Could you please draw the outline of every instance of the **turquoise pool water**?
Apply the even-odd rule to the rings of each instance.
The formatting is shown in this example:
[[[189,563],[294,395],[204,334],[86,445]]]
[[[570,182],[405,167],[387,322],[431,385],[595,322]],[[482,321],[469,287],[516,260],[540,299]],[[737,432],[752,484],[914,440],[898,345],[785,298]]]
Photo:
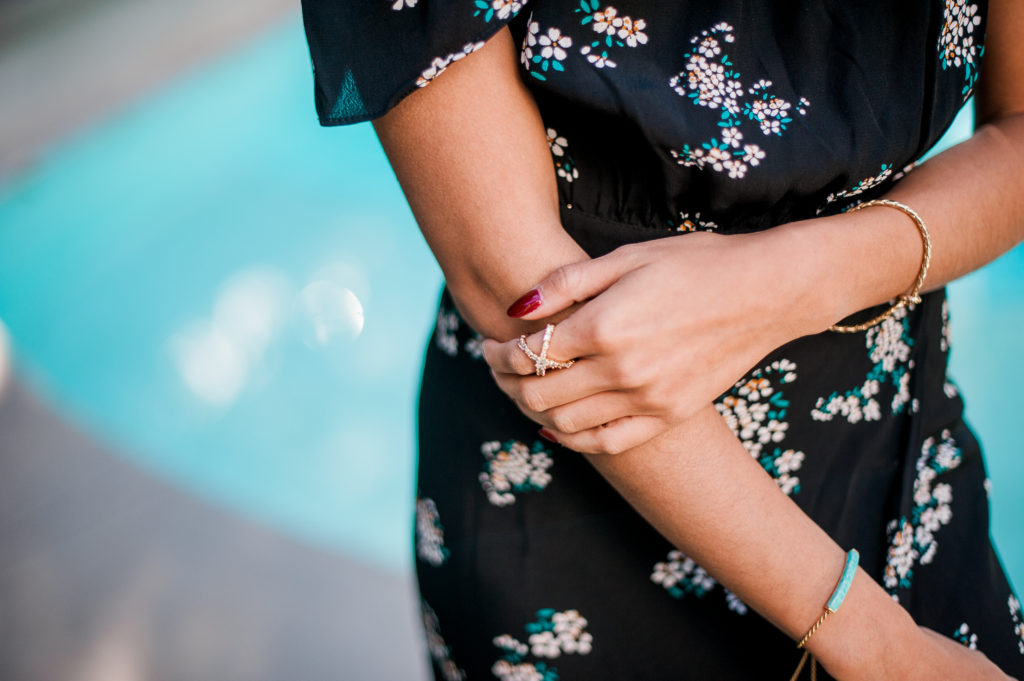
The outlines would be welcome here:
[[[39,166],[0,189],[0,313],[15,340],[17,366],[68,414],[115,444],[139,465],[181,486],[306,539],[395,569],[408,570],[412,507],[415,391],[423,347],[441,279],[368,125],[321,130],[314,119],[308,57],[297,17],[238,51],[177,80],[101,125],[55,148]],[[953,287],[954,376],[967,397],[968,412],[989,453],[996,537],[1017,585],[1024,584],[1024,459],[1017,435],[1017,388],[1024,383],[1024,251],[1019,249]],[[964,135],[965,119],[952,134]]]

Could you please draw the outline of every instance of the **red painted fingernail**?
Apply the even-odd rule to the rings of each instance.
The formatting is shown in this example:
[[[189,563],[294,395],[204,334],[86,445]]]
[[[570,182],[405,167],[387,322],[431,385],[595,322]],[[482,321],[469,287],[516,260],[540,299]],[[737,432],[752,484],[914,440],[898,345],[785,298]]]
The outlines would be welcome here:
[[[519,318],[537,309],[543,303],[539,289],[533,289],[514,302],[507,310],[507,315],[514,318]]]
[[[551,442],[556,443],[558,442],[554,435],[551,432],[544,428],[540,428],[537,433],[542,437]]]

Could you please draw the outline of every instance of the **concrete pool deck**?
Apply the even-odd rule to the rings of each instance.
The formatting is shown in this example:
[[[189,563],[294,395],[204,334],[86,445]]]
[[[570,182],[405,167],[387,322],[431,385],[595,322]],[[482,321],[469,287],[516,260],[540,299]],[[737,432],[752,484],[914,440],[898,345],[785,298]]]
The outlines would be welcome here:
[[[132,681],[148,679],[209,681],[315,680],[414,681],[426,678],[426,651],[420,635],[412,577],[393,574],[311,547],[193,497],[146,474],[60,417],[16,379],[0,401],[0,604],[0,678],[24,681]]]
[[[53,144],[98,121],[175,76],[197,66],[298,11],[298,3],[291,0],[246,0],[243,11],[231,0],[0,0],[0,92],[8,93],[0,104],[0,180],[30,166]]]

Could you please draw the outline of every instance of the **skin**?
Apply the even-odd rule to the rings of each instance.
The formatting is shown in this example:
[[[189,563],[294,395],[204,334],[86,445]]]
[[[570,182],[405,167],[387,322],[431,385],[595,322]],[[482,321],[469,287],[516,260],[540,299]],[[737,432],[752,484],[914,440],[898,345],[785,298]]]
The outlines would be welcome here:
[[[847,314],[905,292],[916,274],[921,246],[914,226],[897,210],[869,209],[847,216],[792,223],[749,238],[691,235],[626,247],[592,262],[559,224],[555,178],[543,126],[533,100],[519,79],[516,48],[504,29],[480,50],[453,64],[444,74],[373,123],[462,316],[483,336],[504,341],[561,320],[550,354],[556,358],[583,357],[576,367],[541,378],[521,375],[534,369],[517,348],[491,340],[484,349],[497,381],[533,420],[555,429],[557,439],[586,453],[592,464],[657,529],[747,603],[796,640],[815,622],[841,571],[846,552],[785,496],[738,442],[710,403],[761,357],[788,340],[821,330]],[[1019,241],[1024,210],[1016,189],[1024,179],[1019,150],[1024,148],[1024,102],[1014,88],[979,92],[981,130],[971,139],[911,173],[890,196],[917,207],[932,231],[936,256],[927,283],[934,287],[983,264]],[[866,679],[1008,679],[979,653],[920,627],[862,570],[841,609],[812,639],[808,647],[832,675],[842,681]],[[1007,36],[1024,30],[1022,11],[1005,2],[992,2],[986,69],[990,82],[1022,83],[1024,54]],[[738,277],[781,261],[801,263],[772,278],[751,276],[758,286],[736,286],[682,315],[669,315],[643,288],[688,285],[697,291],[722,285],[722,270]],[[639,373],[628,348],[681,333],[701,348],[700,362],[670,355],[671,371]],[[557,410],[580,400],[604,400],[592,406],[621,427],[602,427],[575,416],[574,432],[558,431]],[[504,310],[539,281],[545,304],[526,319],[511,319]],[[961,187],[970,204],[954,200],[948,186]],[[641,355],[650,357],[664,348],[646,344]],[[788,254],[786,258],[763,257],[766,249]],[[744,337],[744,344],[724,345],[730,336]],[[690,382],[663,377],[678,372]]]

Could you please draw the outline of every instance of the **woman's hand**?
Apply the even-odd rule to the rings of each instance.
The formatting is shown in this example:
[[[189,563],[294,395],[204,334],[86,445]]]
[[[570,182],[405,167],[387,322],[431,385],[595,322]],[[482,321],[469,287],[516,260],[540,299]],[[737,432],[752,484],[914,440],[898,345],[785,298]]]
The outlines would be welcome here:
[[[534,376],[534,364],[513,341],[485,341],[484,355],[500,388],[562,445],[586,453],[617,453],[641,444],[688,418],[720,395],[769,352],[798,337],[823,330],[838,317],[814,291],[821,267],[806,241],[789,238],[789,232],[781,228],[769,232],[729,236],[707,233],[694,233],[623,246],[606,256],[558,268],[515,304],[509,314],[529,320],[545,319],[577,302],[587,301],[559,324],[551,340],[548,357],[558,360],[577,359],[575,366]],[[540,353],[542,332],[527,337],[529,348]]]
[[[951,679],[977,681],[1018,681],[1004,673],[982,653],[926,627],[916,625],[911,633],[912,641],[904,641],[897,645],[890,646],[890,655],[884,659],[869,659],[862,655],[850,654],[848,661],[854,669],[828,669],[829,673],[842,681],[876,681],[880,679],[899,679],[903,681],[930,681],[936,679]]]

